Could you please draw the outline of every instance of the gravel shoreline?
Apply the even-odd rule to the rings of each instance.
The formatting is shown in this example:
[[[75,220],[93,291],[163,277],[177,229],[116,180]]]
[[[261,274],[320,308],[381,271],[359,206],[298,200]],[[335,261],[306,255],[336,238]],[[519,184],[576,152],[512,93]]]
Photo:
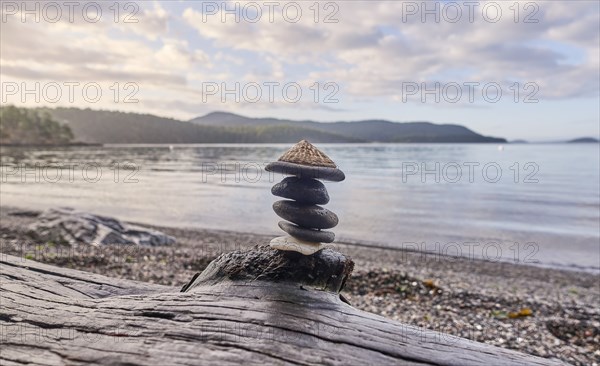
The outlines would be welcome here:
[[[402,322],[543,357],[557,358],[574,365],[600,365],[600,276],[596,274],[462,258],[446,257],[429,254],[342,244],[336,244],[336,249],[352,257],[356,263],[354,272],[343,293],[354,307]],[[110,245],[100,247],[86,246],[71,247],[35,242],[27,235],[26,227],[36,219],[37,212],[7,207],[0,207],[0,252],[64,267],[94,272],[109,276],[182,287],[197,272],[202,271],[209,262],[221,253],[267,243],[273,237],[267,236],[223,231],[149,226],[177,238],[177,244],[169,247],[134,247]]]

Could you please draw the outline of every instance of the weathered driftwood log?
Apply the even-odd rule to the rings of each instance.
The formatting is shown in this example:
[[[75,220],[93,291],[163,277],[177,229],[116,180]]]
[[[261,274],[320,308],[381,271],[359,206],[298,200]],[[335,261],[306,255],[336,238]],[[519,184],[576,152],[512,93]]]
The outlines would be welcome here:
[[[305,286],[335,293],[339,293],[353,270],[354,264],[352,260],[341,254],[331,249],[326,249],[309,256],[304,255],[294,251],[281,251],[272,249],[267,246],[257,247],[251,250],[243,251],[236,251],[222,255],[209,264],[202,273],[193,278],[191,282],[182,288],[182,292],[193,291],[195,287],[211,285],[231,281],[250,283],[260,281],[292,284],[296,289]]]
[[[116,279],[79,271],[59,268],[1,254],[0,365],[38,364],[43,365],[115,364],[120,365],[233,365],[253,363],[264,364],[405,365],[551,365],[559,363],[394,322],[379,316],[357,310],[340,300],[338,292],[351,270],[352,262],[338,253],[326,250],[309,257],[276,251],[265,247],[223,255],[181,290],[175,288]]]

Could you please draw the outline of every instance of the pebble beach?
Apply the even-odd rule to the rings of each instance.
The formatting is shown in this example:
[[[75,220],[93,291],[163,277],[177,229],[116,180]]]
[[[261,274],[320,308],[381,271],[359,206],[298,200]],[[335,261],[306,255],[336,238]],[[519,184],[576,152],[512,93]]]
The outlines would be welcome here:
[[[558,359],[572,365],[600,365],[600,276],[597,274],[508,263],[377,248],[334,242],[335,249],[353,258],[356,267],[341,295],[354,307],[405,323],[543,357]],[[94,246],[82,245],[72,247],[48,242],[36,242],[28,232],[27,226],[34,222],[39,212],[3,206],[0,211],[0,252],[59,266],[98,273],[109,276],[180,287],[186,284],[194,274],[203,270],[210,261],[222,253],[267,244],[274,237],[224,231],[148,226],[177,238],[177,244],[157,247],[113,245]]]

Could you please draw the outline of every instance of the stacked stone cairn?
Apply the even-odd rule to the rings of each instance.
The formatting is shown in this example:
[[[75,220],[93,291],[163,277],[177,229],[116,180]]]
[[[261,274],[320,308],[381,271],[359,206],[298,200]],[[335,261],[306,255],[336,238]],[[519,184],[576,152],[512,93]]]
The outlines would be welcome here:
[[[269,243],[271,247],[280,250],[295,251],[308,256],[326,247],[322,244],[334,242],[335,236],[333,232],[323,230],[335,227],[338,223],[338,218],[336,214],[320,205],[326,205],[329,201],[329,196],[324,184],[318,180],[339,182],[345,180],[345,175],[330,158],[307,141],[303,139],[281,156],[278,160],[267,165],[265,169],[270,172],[280,173],[288,176],[272,187],[272,194],[290,200],[281,200],[273,203],[273,209],[277,215],[288,221],[279,221],[279,227],[289,235],[275,238]]]

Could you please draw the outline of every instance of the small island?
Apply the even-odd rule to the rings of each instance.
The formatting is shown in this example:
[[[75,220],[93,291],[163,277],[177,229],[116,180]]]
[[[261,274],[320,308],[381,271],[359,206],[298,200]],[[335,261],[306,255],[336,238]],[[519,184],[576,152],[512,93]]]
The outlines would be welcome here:
[[[582,138],[577,138],[572,140],[566,141],[569,143],[598,143],[600,142],[598,139],[591,137],[580,137]]]

